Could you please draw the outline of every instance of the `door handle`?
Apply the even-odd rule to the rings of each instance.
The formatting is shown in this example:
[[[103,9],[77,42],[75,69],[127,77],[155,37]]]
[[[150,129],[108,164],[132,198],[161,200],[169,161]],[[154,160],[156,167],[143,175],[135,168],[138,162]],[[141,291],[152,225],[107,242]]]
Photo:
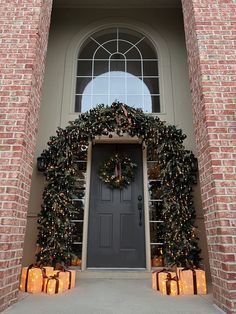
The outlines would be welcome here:
[[[143,210],[142,197],[140,194],[138,197],[138,202],[139,200],[138,204],[139,218],[139,226],[142,226],[142,212]]]

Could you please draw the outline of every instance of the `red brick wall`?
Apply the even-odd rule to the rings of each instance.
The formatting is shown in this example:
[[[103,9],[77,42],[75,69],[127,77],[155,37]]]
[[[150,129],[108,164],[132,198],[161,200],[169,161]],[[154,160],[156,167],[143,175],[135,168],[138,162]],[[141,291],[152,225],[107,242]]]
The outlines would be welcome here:
[[[236,95],[236,0],[182,0],[189,65],[190,80],[193,103],[194,118],[199,164],[201,190],[204,210],[213,287],[214,302],[228,313],[236,313],[236,106],[235,101]]]
[[[0,108],[0,203],[1,209],[0,232],[0,311],[17,299],[22,253],[26,222],[27,208],[29,197],[32,169],[32,164],[34,153],[38,122],[38,118],[46,50],[50,20],[52,0],[0,0]]]

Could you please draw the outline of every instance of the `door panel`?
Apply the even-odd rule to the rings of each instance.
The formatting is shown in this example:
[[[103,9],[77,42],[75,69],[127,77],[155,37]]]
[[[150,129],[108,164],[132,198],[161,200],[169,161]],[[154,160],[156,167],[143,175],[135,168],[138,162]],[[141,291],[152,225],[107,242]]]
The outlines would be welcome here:
[[[144,220],[140,226],[139,221],[138,196],[143,194],[142,152],[141,145],[133,144],[96,144],[93,148],[91,180],[90,197],[89,221],[88,238],[88,244],[87,267],[128,268],[146,268],[145,255]],[[100,165],[115,152],[119,152],[128,155],[138,166],[135,175],[134,181],[125,189],[111,189],[99,179],[98,174]],[[142,217],[145,217],[143,212]]]
[[[100,241],[99,246],[101,248],[111,248],[112,246],[112,240],[113,222],[113,215],[111,214],[102,214],[100,215],[99,234]]]

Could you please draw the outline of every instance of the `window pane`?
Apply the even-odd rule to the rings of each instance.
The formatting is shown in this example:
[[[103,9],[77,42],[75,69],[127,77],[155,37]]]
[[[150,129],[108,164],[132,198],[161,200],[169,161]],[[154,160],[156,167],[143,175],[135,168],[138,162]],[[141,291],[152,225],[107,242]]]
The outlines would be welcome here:
[[[127,72],[132,74],[136,76],[141,76],[142,74],[142,65],[141,61],[132,61],[128,60],[127,63]]]
[[[161,236],[160,232],[161,224],[159,223],[151,222],[150,225],[150,242],[153,243],[163,243],[163,238]]]
[[[72,250],[75,255],[79,258],[81,259],[82,257],[82,245],[80,244],[73,244],[72,246]]]
[[[144,95],[143,98],[143,109],[145,113],[151,113],[152,111],[152,99],[150,95]]]
[[[96,60],[94,61],[93,62],[93,66],[94,68],[93,75],[96,76],[100,75],[106,72],[108,72],[108,61],[100,61]]]
[[[151,257],[152,259],[161,255],[162,255],[163,249],[162,250],[162,245],[151,245]],[[164,262],[163,260],[162,264],[160,260],[160,264],[154,265],[151,266],[158,266],[156,267],[164,266]]]
[[[91,87],[93,94],[107,94],[108,90],[108,77],[100,76],[98,76],[92,81],[91,82],[92,87]]]
[[[99,35],[98,33],[92,36],[94,38],[100,43],[104,43],[105,42],[113,39],[116,38],[116,34],[117,30],[116,28],[111,28],[109,29],[103,30],[99,32]]]
[[[109,51],[110,54],[112,54],[116,52],[117,50],[116,44],[116,40],[113,40],[109,42],[104,44],[104,48],[108,50],[106,51]]]
[[[112,77],[110,80],[110,94],[117,95],[121,95],[125,93],[125,82],[124,77]]]
[[[128,95],[127,97],[127,101],[128,105],[136,108],[143,108],[142,99],[141,101],[142,97],[141,95],[131,96]]]
[[[92,64],[91,66],[92,61],[79,61],[78,63],[77,72],[77,76],[91,76],[92,72]]]
[[[150,203],[149,206],[149,219],[152,221],[158,221],[160,220],[163,207],[162,202],[158,202],[154,201],[156,202],[152,201],[154,202],[148,202]]]
[[[123,71],[113,71],[103,74],[111,78],[116,77],[114,78],[119,77],[125,79],[126,76],[127,78],[127,73],[126,73]]]
[[[82,200],[76,202],[76,207],[77,205],[79,210],[75,212],[73,212],[74,218],[73,216],[73,220],[83,220],[84,216],[84,212],[83,207],[84,205]]]
[[[83,93],[87,94],[91,94],[91,84],[88,83],[91,82],[92,78],[91,77],[89,78],[84,78],[78,77],[77,80],[76,90],[76,94],[83,94]]]
[[[95,107],[100,104],[108,105],[108,96],[106,95],[93,95],[92,98],[92,107]]]
[[[144,59],[156,59],[157,57],[156,52],[153,48],[152,44],[145,38],[145,39],[140,42],[137,46],[139,48],[142,53],[143,60]]]
[[[120,71],[125,72],[125,60],[115,60],[111,59],[110,62],[110,71]]]
[[[89,38],[89,39],[81,49],[80,48],[79,57],[81,59],[91,59],[93,58],[93,54],[97,48],[98,46],[98,44],[94,42],[94,41]]]
[[[160,96],[152,96],[152,109],[154,110],[151,110],[155,113],[157,113],[161,112],[160,107]]]
[[[146,61],[146,59],[143,63],[144,69],[144,76],[157,76],[158,74],[158,65],[157,61]]]
[[[80,112],[81,110],[81,95],[76,95],[75,100],[75,112]]]
[[[118,43],[118,51],[124,54],[129,48],[130,50],[131,45],[130,43],[123,40],[120,40]]]
[[[105,48],[100,47],[96,52],[94,55],[94,58],[97,59],[109,59],[109,55],[110,56],[109,52],[104,49]]]
[[[159,94],[159,82],[158,78],[144,78],[144,81],[147,86],[149,90],[148,95],[149,93],[154,94]]]
[[[109,97],[109,101],[108,103],[110,104],[114,102],[128,103],[127,102],[127,95],[123,94],[118,95],[116,94],[114,95],[110,95]]]
[[[83,238],[83,222],[77,222],[73,223],[74,230],[73,237],[73,242],[82,242]]]
[[[142,57],[136,48],[137,47],[134,47],[128,51],[125,55],[127,59],[138,59],[138,60]]]
[[[130,94],[138,95],[136,94],[144,94],[144,88],[145,90],[147,89],[144,85],[141,80],[136,77],[129,77],[126,79],[127,83],[127,92],[128,96]]]
[[[84,96],[82,96],[81,105],[81,112],[85,112],[91,109],[92,107],[91,100],[91,96],[82,95]]]

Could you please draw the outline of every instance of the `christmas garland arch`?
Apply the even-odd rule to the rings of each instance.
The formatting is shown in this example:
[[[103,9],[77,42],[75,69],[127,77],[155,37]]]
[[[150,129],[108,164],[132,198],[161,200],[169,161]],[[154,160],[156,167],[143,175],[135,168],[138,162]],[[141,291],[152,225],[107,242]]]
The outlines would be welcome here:
[[[83,203],[75,204],[74,199],[78,198],[78,192],[75,175],[78,168],[77,160],[84,157],[89,143],[98,136],[106,136],[111,137],[115,134],[119,136],[128,135],[132,137],[136,136],[145,143],[147,151],[155,151],[159,165],[161,182],[163,208],[160,219],[163,223],[163,253],[167,264],[176,264],[184,266],[191,264],[198,266],[200,258],[196,230],[194,226],[195,212],[192,199],[192,191],[194,164],[194,156],[192,152],[185,149],[183,143],[186,136],[181,129],[177,129],[174,125],[168,125],[157,117],[147,115],[140,109],[136,109],[120,103],[114,103],[110,106],[100,105],[81,115],[64,129],[58,128],[57,135],[50,138],[47,149],[43,151],[42,156],[45,162],[45,168],[44,172],[47,183],[43,193],[43,202],[38,222],[39,226],[37,259],[50,265],[58,261],[68,262],[71,258],[74,226],[72,220],[83,212]]]

